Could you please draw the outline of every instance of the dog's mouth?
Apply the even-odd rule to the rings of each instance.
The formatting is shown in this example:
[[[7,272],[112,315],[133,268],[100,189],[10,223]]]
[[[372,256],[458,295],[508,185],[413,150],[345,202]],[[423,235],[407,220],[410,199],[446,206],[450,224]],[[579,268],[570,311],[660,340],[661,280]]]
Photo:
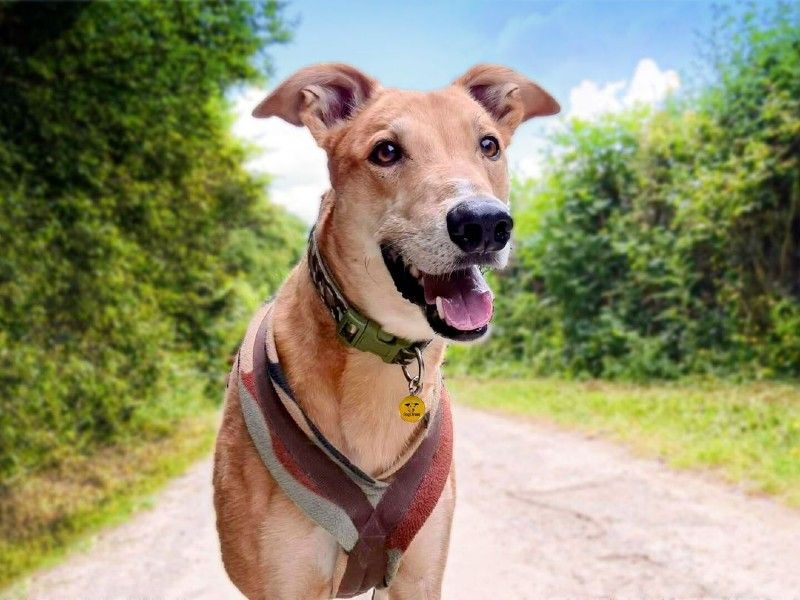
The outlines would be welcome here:
[[[382,245],[381,249],[384,261],[397,289],[405,299],[419,306],[431,327],[437,333],[455,341],[470,341],[483,336],[486,332],[493,313],[493,295],[477,265],[468,265],[463,268],[442,274],[429,274],[421,271],[409,262],[395,250],[386,245]]]

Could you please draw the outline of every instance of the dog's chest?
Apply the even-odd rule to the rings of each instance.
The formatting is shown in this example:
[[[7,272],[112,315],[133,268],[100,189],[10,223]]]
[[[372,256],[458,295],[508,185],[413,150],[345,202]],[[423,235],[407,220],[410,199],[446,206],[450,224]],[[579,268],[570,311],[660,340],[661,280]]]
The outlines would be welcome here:
[[[378,476],[395,466],[409,446],[421,424],[405,422],[400,415],[400,403],[408,394],[407,384],[398,366],[393,365],[382,370],[384,377],[361,378],[353,377],[345,378],[352,382],[347,390],[343,390],[338,402],[341,448],[352,462],[371,475]],[[434,393],[434,386],[431,382],[423,389],[422,396],[429,410],[433,409],[438,402]],[[352,366],[355,371],[360,367]]]

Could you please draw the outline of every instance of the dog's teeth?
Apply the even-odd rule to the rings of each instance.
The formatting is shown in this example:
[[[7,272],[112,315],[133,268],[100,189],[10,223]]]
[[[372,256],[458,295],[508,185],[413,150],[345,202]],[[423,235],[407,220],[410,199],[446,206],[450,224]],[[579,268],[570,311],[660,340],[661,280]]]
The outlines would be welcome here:
[[[414,265],[410,266],[409,271],[412,276],[416,278],[419,278],[419,271]]]
[[[435,301],[438,315],[440,319],[444,320],[445,319],[443,306],[442,302],[442,298],[441,296],[437,296]]]

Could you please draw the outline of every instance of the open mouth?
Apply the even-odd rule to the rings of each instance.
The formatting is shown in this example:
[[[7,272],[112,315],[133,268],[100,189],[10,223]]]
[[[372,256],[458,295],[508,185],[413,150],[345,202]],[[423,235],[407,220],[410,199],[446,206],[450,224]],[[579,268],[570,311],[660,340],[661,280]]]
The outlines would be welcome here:
[[[419,306],[433,330],[440,335],[458,341],[467,341],[477,339],[486,333],[493,311],[493,295],[477,265],[472,265],[450,272],[436,275],[424,273],[408,262],[397,252],[386,245],[382,245],[381,249],[384,261],[397,289],[405,299]]]

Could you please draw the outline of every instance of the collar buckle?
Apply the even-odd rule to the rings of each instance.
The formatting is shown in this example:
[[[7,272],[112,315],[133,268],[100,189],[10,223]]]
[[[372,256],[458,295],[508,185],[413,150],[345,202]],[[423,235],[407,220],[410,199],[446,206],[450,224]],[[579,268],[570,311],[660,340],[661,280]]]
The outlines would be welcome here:
[[[316,241],[314,228],[312,228],[309,238],[308,253],[308,266],[311,279],[323,303],[328,309],[335,322],[338,338],[347,346],[362,351],[373,353],[387,363],[404,365],[414,360],[418,352],[426,347],[430,341],[412,342],[387,332],[379,324],[365,316],[347,302],[328,270],[319,252]]]
[[[417,345],[391,334],[384,330],[375,322],[365,317],[351,308],[348,308],[337,323],[337,333],[342,342],[348,346],[377,355],[386,363],[395,363],[406,364],[415,357],[414,349]]]

